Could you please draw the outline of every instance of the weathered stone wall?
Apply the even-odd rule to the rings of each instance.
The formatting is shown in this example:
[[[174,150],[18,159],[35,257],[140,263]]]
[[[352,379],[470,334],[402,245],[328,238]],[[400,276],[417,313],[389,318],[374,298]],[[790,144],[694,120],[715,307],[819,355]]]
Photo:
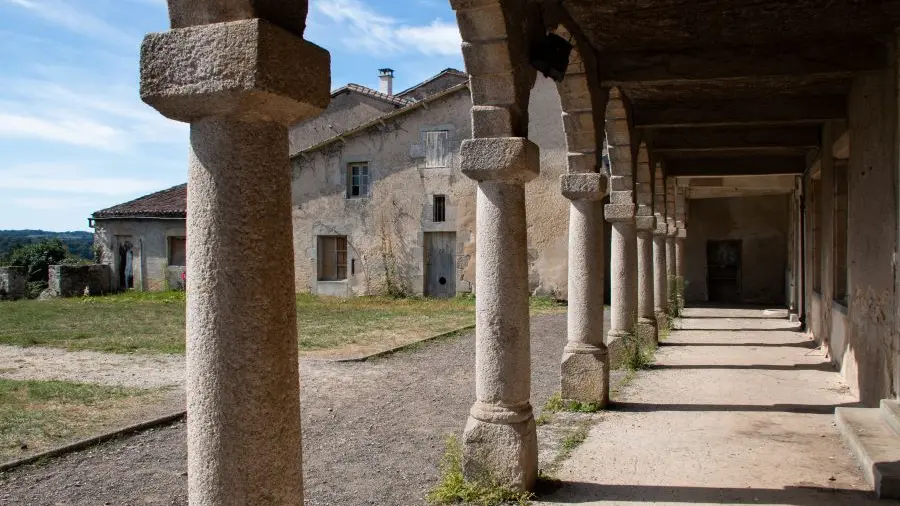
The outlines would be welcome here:
[[[897,340],[898,335],[895,325],[894,268],[893,263],[897,234],[897,165],[896,153],[897,97],[896,68],[857,77],[853,84],[849,101],[850,158],[849,165],[848,292],[849,305],[848,320],[848,336],[844,353],[855,356],[860,400],[867,405],[876,406],[880,398],[895,397],[898,389],[894,383],[899,347]],[[853,372],[845,368],[844,372],[852,385]]]
[[[120,243],[128,241],[133,245],[133,263],[134,289],[141,291],[159,291],[167,288],[167,277],[170,282],[168,288],[178,288],[171,283],[173,276],[169,274],[170,268],[168,264],[168,237],[186,237],[186,225],[184,219],[104,219],[95,221],[95,248],[99,248],[99,262],[111,266],[111,287],[113,291],[119,291],[119,265],[120,261],[118,252]],[[180,270],[176,276],[180,285]]]
[[[331,103],[322,114],[293,126],[289,131],[290,147],[290,153],[294,154],[301,150],[333,137],[339,133],[354,128],[395,109],[395,106],[387,102],[370,97],[352,91],[340,94],[332,99]]]
[[[743,302],[776,305],[784,305],[786,301],[784,277],[788,247],[789,195],[784,195],[753,197],[698,199],[690,200],[688,223],[690,223],[686,241],[685,264],[685,297],[687,302],[706,302],[709,298],[707,283],[707,241],[742,240],[742,254],[741,297]]]
[[[26,278],[24,268],[20,267],[0,267],[0,300],[15,300],[25,298],[26,294]]]
[[[457,233],[457,292],[471,291],[475,278],[475,183],[460,173],[458,152],[461,141],[471,136],[470,97],[467,89],[455,94],[403,115],[380,126],[294,159],[293,172],[294,234],[296,289],[320,294],[341,295],[381,293],[386,289],[386,272],[397,272],[390,278],[411,293],[422,294],[424,287],[424,231],[451,231]],[[559,175],[565,172],[565,141],[562,134],[561,109],[554,84],[548,80],[540,80],[533,94],[531,138],[542,148],[541,176],[526,185],[529,227],[530,287],[534,293],[565,296],[566,276],[568,204],[559,192]],[[357,272],[345,281],[318,281],[316,239],[320,235],[346,235],[348,242],[348,268],[355,262]],[[422,131],[445,128],[449,131],[452,154],[448,168],[424,168],[424,158],[419,157]],[[346,166],[351,162],[368,162],[371,181],[370,198],[346,199]],[[447,220],[443,223],[431,223],[431,197],[434,193],[447,195]]]
[[[111,270],[109,265],[101,264],[93,264],[91,265],[58,265],[50,266],[49,271],[48,291],[53,296],[66,297],[83,296],[87,290],[90,295],[101,295],[111,293]]]

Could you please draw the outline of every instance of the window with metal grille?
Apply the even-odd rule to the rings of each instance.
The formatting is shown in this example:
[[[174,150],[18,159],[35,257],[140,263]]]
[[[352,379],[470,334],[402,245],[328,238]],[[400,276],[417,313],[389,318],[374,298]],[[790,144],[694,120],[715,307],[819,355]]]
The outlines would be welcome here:
[[[433,222],[444,222],[446,219],[446,195],[434,195],[433,198],[433,217],[432,215]]]
[[[369,168],[367,163],[354,163],[348,165],[347,172],[347,198],[363,198],[369,196]]]
[[[445,130],[425,132],[425,148],[426,168],[437,168],[449,166],[449,131]]]
[[[323,281],[338,281],[347,279],[347,240],[345,236],[318,236],[318,280]]]

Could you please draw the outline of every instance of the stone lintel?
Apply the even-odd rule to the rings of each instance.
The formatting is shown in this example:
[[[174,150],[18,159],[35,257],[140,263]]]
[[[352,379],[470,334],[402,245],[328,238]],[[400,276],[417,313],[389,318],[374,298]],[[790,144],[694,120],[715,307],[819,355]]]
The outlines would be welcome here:
[[[652,231],[656,229],[656,217],[652,216],[636,216],[635,221],[637,230]]]
[[[503,138],[477,138],[464,140],[460,148],[461,164],[461,172],[468,177],[477,181],[493,181],[523,184],[537,176],[540,170],[540,155],[538,146],[526,138],[518,137],[507,137]]]
[[[219,0],[215,2],[192,0],[168,0],[168,10],[172,28],[183,28],[193,26],[260,18],[276,24],[300,37],[304,35],[308,8],[308,1],[256,0]]]
[[[165,116],[178,121],[189,122],[206,117],[227,117],[245,121],[271,121],[288,125],[320,113],[330,102],[330,56],[327,51],[261,18],[237,21],[181,28],[147,35],[141,47],[141,98]]]
[[[604,209],[605,219],[610,222],[626,222],[634,220],[636,206],[633,204],[607,204]]]
[[[571,173],[561,175],[560,180],[561,192],[564,197],[570,200],[581,200],[594,201],[601,200],[606,195],[607,187],[606,177],[602,174],[598,173]]]

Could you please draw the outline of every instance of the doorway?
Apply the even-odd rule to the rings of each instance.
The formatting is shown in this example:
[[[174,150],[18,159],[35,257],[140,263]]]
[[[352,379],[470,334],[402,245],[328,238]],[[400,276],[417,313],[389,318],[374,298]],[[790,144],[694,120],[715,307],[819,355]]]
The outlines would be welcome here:
[[[127,290],[134,287],[133,266],[133,246],[131,242],[127,240],[119,243],[119,257],[118,268],[119,290]]]
[[[707,290],[709,302],[717,303],[737,303],[741,301],[742,244],[741,240],[731,240],[727,241],[707,241]]]
[[[424,236],[425,254],[425,281],[424,292],[425,296],[446,298],[456,296],[456,232],[426,232]]]

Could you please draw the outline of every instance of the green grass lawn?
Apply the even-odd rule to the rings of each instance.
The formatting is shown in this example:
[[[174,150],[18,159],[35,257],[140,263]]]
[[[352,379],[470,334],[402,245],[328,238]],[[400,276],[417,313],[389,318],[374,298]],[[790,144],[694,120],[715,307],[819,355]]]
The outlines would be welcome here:
[[[24,455],[34,453],[57,445],[61,442],[92,434],[107,423],[116,421],[116,417],[150,397],[155,397],[154,391],[54,381],[17,381],[0,379],[0,462]]]
[[[183,292],[144,293],[130,292],[116,295],[98,297],[0,302],[0,344],[24,346],[49,346],[77,350],[91,350],[122,353],[134,352],[179,354],[184,352],[185,301]],[[299,294],[297,298],[298,333],[300,350],[314,355],[329,350],[341,349],[350,353],[403,344],[474,323],[474,299],[469,297],[443,299],[368,297],[336,298]],[[550,299],[537,298],[532,300],[532,312],[551,312],[563,309]]]

